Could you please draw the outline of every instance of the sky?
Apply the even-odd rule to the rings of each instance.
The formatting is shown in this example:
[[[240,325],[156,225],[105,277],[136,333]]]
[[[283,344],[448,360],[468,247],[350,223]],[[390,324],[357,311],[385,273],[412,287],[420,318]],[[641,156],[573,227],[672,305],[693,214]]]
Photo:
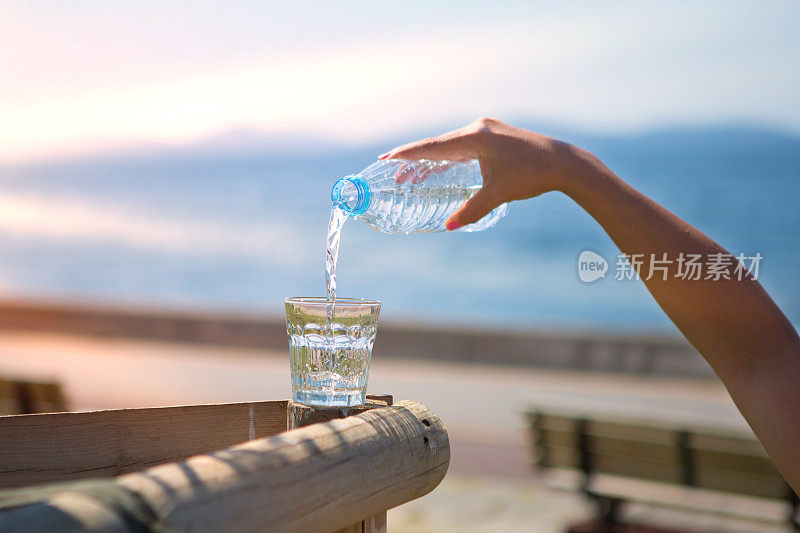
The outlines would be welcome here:
[[[231,130],[249,130],[325,138],[344,144],[362,144],[444,124],[458,125],[484,115],[545,120],[588,131],[627,132],[669,125],[747,122],[800,133],[800,5],[795,0],[763,2],[746,1],[590,2],[349,1],[308,3],[255,1],[194,2],[139,0],[57,2],[0,0],[0,161],[41,158],[137,145],[190,143]]]

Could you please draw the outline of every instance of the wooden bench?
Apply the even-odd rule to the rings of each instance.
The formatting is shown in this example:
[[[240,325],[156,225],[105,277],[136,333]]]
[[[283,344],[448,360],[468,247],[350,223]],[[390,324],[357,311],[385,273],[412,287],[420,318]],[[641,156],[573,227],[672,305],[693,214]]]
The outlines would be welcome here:
[[[7,379],[0,378],[0,415],[26,414],[68,411],[67,406],[60,384],[54,382],[43,382]]]
[[[796,520],[798,499],[752,434],[687,427],[611,417],[582,416],[574,413],[535,410],[528,413],[537,469],[555,485],[582,491],[597,504],[597,516],[589,522],[570,526],[570,533],[654,531],[667,531],[642,526],[638,529],[621,519],[621,506],[628,501],[757,520],[785,520],[791,529],[799,530]],[[771,504],[772,515],[764,516],[758,511]],[[558,471],[571,471],[573,476],[557,475]]]
[[[277,401],[11,416],[0,417],[0,490],[0,531],[66,531],[235,532],[240,531],[386,533],[386,510],[428,493],[443,479],[449,464],[449,441],[443,423],[420,402],[402,401],[393,405],[391,396],[373,397],[366,406],[344,409],[316,409],[283,400]]]

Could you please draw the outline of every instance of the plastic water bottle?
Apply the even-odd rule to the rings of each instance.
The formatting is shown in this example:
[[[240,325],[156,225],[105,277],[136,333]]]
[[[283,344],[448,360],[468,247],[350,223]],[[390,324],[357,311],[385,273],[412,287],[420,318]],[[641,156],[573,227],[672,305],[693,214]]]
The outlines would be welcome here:
[[[333,205],[348,214],[361,220],[374,229],[386,233],[425,233],[446,231],[445,221],[484,185],[478,160],[464,162],[391,159],[377,162],[357,174],[341,178],[334,184],[331,195]],[[502,204],[475,223],[461,227],[458,231],[474,232],[484,230],[494,226],[508,211],[508,204]]]

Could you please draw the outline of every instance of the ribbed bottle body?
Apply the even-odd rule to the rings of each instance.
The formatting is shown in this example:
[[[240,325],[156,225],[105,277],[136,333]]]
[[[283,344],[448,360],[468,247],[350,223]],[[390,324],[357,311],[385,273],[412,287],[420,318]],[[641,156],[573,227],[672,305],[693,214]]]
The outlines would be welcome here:
[[[445,231],[445,223],[448,218],[481,189],[483,183],[478,160],[462,162],[421,160],[413,161],[392,159],[377,162],[358,174],[341,179],[350,181],[345,184],[337,183],[332,194],[334,203],[378,231],[389,233],[428,233]],[[460,231],[480,231],[494,226],[507,212],[507,204],[502,204],[476,223],[461,227]]]

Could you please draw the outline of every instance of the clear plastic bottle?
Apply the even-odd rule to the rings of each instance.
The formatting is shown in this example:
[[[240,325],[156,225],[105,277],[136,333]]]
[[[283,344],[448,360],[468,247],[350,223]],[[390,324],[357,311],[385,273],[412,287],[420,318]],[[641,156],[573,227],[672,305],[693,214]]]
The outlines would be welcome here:
[[[445,231],[445,221],[482,187],[483,182],[478,161],[474,160],[464,162],[423,160],[415,161],[391,159],[377,162],[357,174],[341,178],[334,184],[331,195],[334,206],[361,220],[374,229],[386,233],[428,233]],[[508,204],[502,204],[478,221],[462,227],[458,231],[474,232],[484,230],[494,226],[508,211]]]

